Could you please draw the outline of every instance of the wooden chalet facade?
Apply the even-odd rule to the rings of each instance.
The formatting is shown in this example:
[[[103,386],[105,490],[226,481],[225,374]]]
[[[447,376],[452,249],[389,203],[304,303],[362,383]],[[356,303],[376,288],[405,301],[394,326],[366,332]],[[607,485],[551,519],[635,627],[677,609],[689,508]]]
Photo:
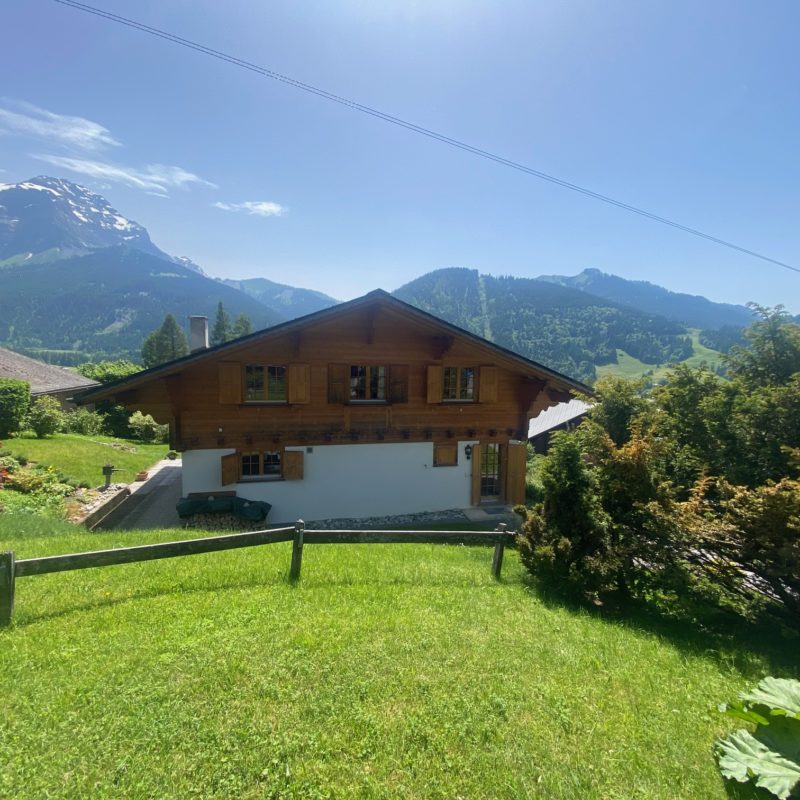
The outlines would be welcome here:
[[[385,515],[463,508],[488,503],[515,503],[524,501],[527,432],[530,417],[577,392],[591,391],[583,385],[417,309],[380,290],[357,299],[191,355],[80,395],[79,403],[110,399],[170,424],[172,446],[183,453],[183,495],[235,491],[239,497],[272,503],[271,522]]]

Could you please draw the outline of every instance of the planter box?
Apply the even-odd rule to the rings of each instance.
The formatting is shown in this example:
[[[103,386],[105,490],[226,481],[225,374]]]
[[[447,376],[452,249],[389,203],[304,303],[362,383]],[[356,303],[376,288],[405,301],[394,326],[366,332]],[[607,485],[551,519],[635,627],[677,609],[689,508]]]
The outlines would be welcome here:
[[[137,472],[135,479],[137,481],[144,481],[148,479],[149,475],[150,474],[146,471],[142,471],[138,473]]]

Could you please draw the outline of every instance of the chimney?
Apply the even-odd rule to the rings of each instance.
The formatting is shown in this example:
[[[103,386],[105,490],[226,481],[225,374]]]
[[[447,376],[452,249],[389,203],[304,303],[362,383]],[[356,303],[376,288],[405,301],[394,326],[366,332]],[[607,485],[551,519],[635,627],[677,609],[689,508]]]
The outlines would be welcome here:
[[[208,327],[208,317],[204,316],[189,316],[190,328],[190,337],[189,335],[190,350],[192,353],[209,348]]]

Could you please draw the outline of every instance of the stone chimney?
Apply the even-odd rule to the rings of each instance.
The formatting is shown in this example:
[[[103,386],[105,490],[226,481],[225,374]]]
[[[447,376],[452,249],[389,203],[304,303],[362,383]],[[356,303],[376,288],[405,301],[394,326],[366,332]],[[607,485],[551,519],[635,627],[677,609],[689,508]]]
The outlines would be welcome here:
[[[204,316],[189,316],[190,328],[190,334],[189,338],[190,350],[192,353],[209,348],[208,323],[208,317]]]

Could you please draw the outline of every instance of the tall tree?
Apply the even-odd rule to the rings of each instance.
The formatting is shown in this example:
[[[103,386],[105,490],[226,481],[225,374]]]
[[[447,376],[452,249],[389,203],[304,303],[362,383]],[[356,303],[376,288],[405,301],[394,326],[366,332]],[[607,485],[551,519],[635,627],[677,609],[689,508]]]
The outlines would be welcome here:
[[[172,314],[167,314],[160,328],[153,332],[145,339],[142,349],[142,360],[146,368],[154,367],[180,357],[187,355],[189,351],[187,338]]]
[[[253,331],[252,323],[249,317],[244,313],[240,313],[235,320],[232,327],[232,334],[231,338],[237,338],[251,334]]]
[[[226,342],[233,338],[230,318],[221,301],[218,303],[215,321],[211,332],[210,343],[213,346],[221,344]]]

